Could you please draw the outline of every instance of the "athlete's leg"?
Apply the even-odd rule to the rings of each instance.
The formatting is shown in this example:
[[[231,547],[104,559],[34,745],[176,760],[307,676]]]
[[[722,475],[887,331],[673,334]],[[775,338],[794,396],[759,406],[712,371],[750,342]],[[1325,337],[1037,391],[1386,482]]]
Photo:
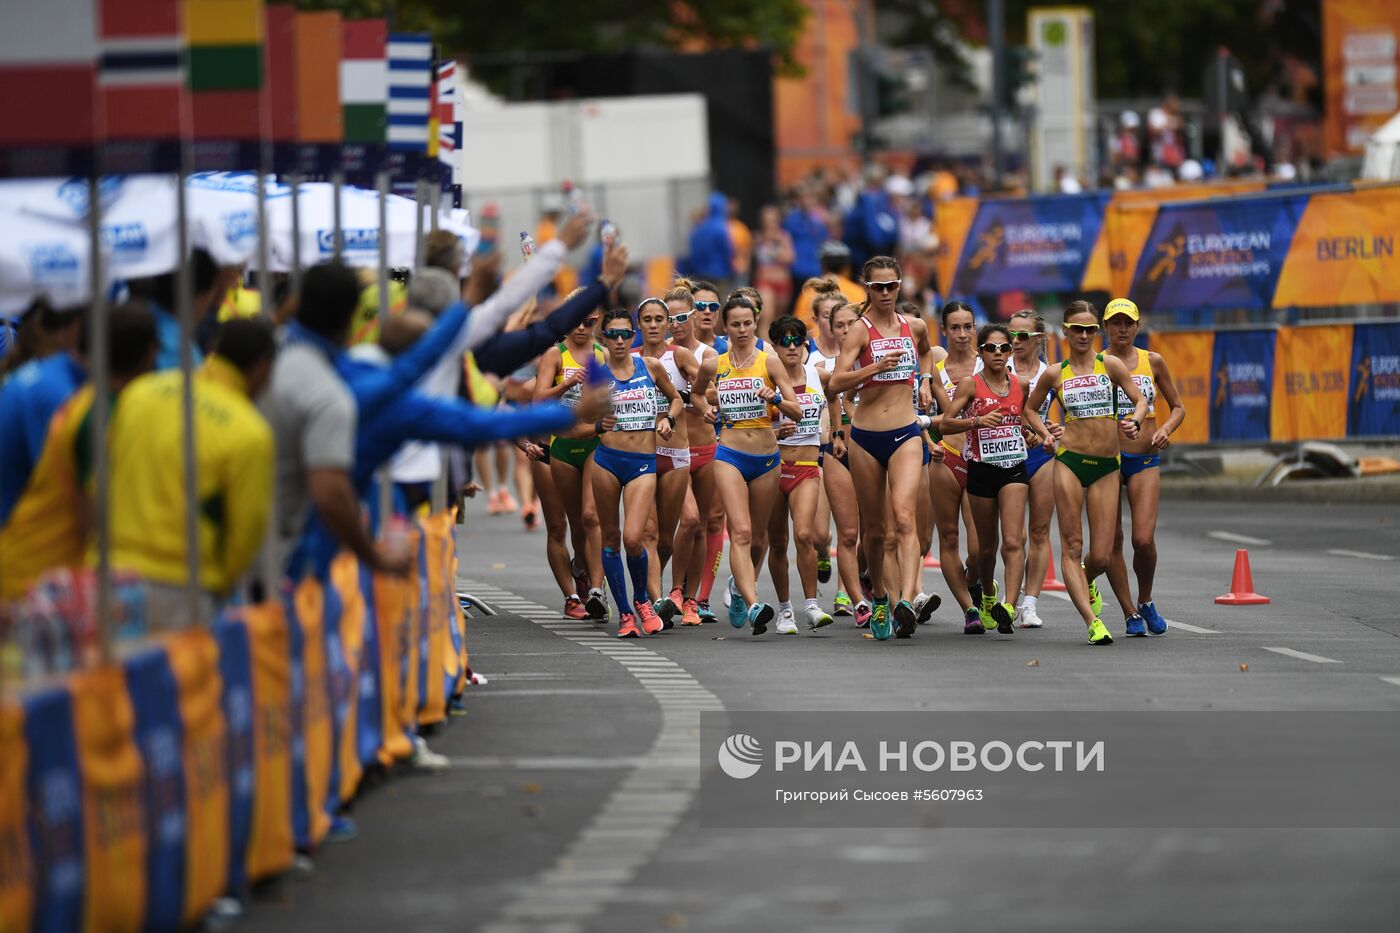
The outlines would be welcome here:
[[[602,559],[609,589],[620,613],[632,613],[632,608],[627,596],[626,578],[621,551],[622,541],[622,528],[618,510],[622,497],[622,487],[616,476],[607,470],[595,467],[587,470],[596,505],[595,513],[599,520],[602,549]]]
[[[764,529],[763,544],[766,547],[768,522],[774,507],[774,502],[780,498],[779,484],[780,470],[775,468],[755,479],[746,487],[747,497],[747,510],[755,535],[759,529]],[[753,588],[751,593],[744,593],[745,600],[751,605],[757,601],[757,581],[756,568],[762,564],[754,563],[755,571],[752,577]],[[739,545],[732,543],[731,560],[732,567],[732,551],[738,549]],[[733,542],[733,530],[731,525],[731,542]]]
[[[1006,591],[1000,600],[1016,607],[1025,573],[1026,554],[1025,549],[1026,508],[1029,485],[1021,483],[1008,483],[998,492],[998,503],[1001,521],[1002,544],[1001,549],[1006,585]]]
[[[969,585],[959,547],[959,522],[962,493],[956,478],[946,466],[935,464],[938,468],[931,476],[931,502],[938,539],[940,566],[945,582],[962,611],[973,608],[972,598],[968,589]]]
[[[1133,599],[1132,593],[1123,552],[1124,537],[1122,528],[1121,503],[1127,497],[1122,493],[1120,485],[1119,503],[1117,505],[1117,519],[1114,523],[1114,538],[1109,558],[1109,565],[1107,569],[1107,579],[1126,619],[1136,613],[1136,604]]]
[[[1155,467],[1142,470],[1128,481],[1127,495],[1132,515],[1133,568],[1138,582],[1138,603],[1149,603],[1153,601],[1153,591],[1157,561],[1157,550],[1155,535],[1160,497],[1160,469]]]
[[[688,488],[686,493],[675,533],[672,560],[672,590],[680,589],[685,597],[693,595],[698,576],[698,566],[694,577],[690,576],[694,554],[697,550],[694,540],[700,533],[701,527],[698,506],[695,500],[693,488]]]
[[[1050,558],[1050,547],[1049,532],[1055,504],[1054,487],[1054,463],[1045,463],[1031,479],[1029,486],[1029,545],[1027,555],[1024,588],[1025,595],[1039,597],[1047,574]]]
[[[860,597],[858,554],[860,519],[854,486],[849,471],[837,458],[830,457],[823,470],[823,483],[836,528],[836,538],[838,581],[842,590],[856,599]]]
[[[749,511],[749,490],[740,471],[731,464],[717,461],[712,466],[714,472],[720,500],[724,508],[730,541],[729,556],[730,570],[742,598],[750,604],[756,601],[755,570],[752,563],[751,547],[754,535],[753,524]],[[776,470],[771,475],[776,479]]]
[[[853,443],[849,449],[849,462],[859,504],[861,545],[865,556],[875,598],[884,598],[887,594],[883,570],[886,530],[888,524],[885,468],[859,444]],[[898,586],[897,580],[888,583]]]
[[[633,478],[622,491],[624,514],[622,529],[622,540],[633,590],[633,600],[640,601],[647,598],[648,574],[648,562],[644,539],[645,528],[655,504],[656,478],[653,473]],[[621,611],[632,611],[630,604]]]
[[[1061,573],[1075,609],[1079,612],[1087,627],[1096,619],[1091,608],[1088,588],[1089,579],[1083,566],[1082,512],[1085,498],[1085,492],[1073,470],[1060,460],[1044,468],[1054,470],[1055,507],[1061,540]]]
[[[575,586],[567,540],[568,521],[560,497],[555,487],[549,465],[539,461],[530,461],[529,465],[542,510],[546,531],[546,553],[551,572],[565,597],[572,595],[587,595],[574,593]]]
[[[896,537],[899,569],[897,600],[912,602],[918,594],[922,565],[917,528],[917,501],[924,486],[923,451],[921,442],[917,440],[902,444],[890,457],[888,471],[893,530]]]
[[[817,597],[817,545],[819,533],[815,526],[815,522],[821,486],[819,478],[813,478],[800,483],[787,498],[787,509],[792,515],[793,536],[796,548],[796,561],[804,598],[811,599]],[[770,543],[770,548],[777,545]]]
[[[969,495],[968,498],[973,521],[978,533],[979,550],[977,554],[976,571],[978,579],[982,581],[984,594],[989,597],[993,592],[988,583],[995,579],[996,552],[998,541],[997,525],[999,510],[998,500],[993,498]]]
[[[790,602],[790,589],[788,559],[788,535],[789,499],[780,489],[773,504],[767,528],[768,558],[769,571],[779,603]]]

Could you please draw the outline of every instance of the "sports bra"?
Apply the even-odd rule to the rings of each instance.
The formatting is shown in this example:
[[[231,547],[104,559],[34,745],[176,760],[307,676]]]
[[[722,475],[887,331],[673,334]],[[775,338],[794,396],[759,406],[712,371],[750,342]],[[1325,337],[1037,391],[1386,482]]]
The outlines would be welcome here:
[[[785,446],[799,446],[816,445],[820,444],[822,415],[826,407],[826,400],[821,384],[817,367],[810,362],[805,365],[805,384],[794,385],[796,400],[802,409],[802,417],[797,423],[797,432],[788,437],[779,439],[779,444]]]
[[[974,394],[964,413],[967,417],[975,418],[998,410],[1002,415],[1001,423],[992,428],[974,427],[965,433],[962,457],[969,462],[976,461],[1002,468],[1011,468],[1027,459],[1027,449],[1021,426],[1021,419],[1024,397],[1019,379],[1008,371],[1009,387],[1007,396],[1001,396],[990,389],[983,374],[974,374]]]
[[[769,403],[759,396],[759,390],[764,387],[774,388],[767,374],[767,352],[755,349],[753,359],[744,368],[735,368],[728,350],[719,355],[716,372],[716,383],[721,421],[726,427],[736,429],[772,428],[772,423],[769,416]]]
[[[1136,365],[1131,369],[1130,374],[1137,387],[1147,401],[1146,417],[1155,417],[1155,406],[1156,388],[1148,351],[1138,348]],[[1121,387],[1115,387],[1117,407],[1122,411],[1131,411],[1135,408]]]
[[[875,374],[866,380],[862,385],[875,384],[881,386],[900,383],[915,384],[918,367],[918,360],[910,326],[902,315],[896,315],[900,325],[900,334],[896,337],[884,337],[867,317],[862,316],[861,321],[866,327],[869,335],[869,345],[861,351],[858,360],[858,368],[868,367],[889,354],[899,354],[899,365],[892,370]]]
[[[665,353],[658,358],[678,392],[687,397],[691,390],[692,383],[684,377],[675,361],[675,355],[676,345],[669,345]],[[697,348],[694,352],[697,362],[702,364],[707,357],[715,354],[714,348],[702,343]],[[687,400],[685,407],[693,410],[693,404]]]
[[[657,414],[657,388],[644,362],[639,356],[632,355],[633,369],[632,377],[624,381],[613,378],[610,388],[610,401],[615,422],[613,430],[625,432],[655,430]]]
[[[1115,388],[1106,370],[1103,354],[1096,354],[1092,372],[1084,375],[1075,375],[1068,357],[1061,364],[1061,383],[1059,389],[1061,403],[1065,411],[1066,422],[1079,420],[1104,419],[1117,419],[1117,400]]]

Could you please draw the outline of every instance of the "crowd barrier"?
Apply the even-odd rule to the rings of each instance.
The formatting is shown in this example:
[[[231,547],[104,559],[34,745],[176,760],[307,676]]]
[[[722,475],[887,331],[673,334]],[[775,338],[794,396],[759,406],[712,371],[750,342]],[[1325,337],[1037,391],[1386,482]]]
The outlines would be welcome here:
[[[1100,292],[1130,297],[1147,311],[1342,307],[1400,302],[1400,262],[1395,253],[1395,231],[1400,228],[1400,185],[1279,186],[1267,189],[1262,181],[1245,181],[1138,191],[987,199],[959,198],[939,203],[936,214],[937,231],[945,249],[937,264],[941,291],[955,297],[1022,291],[1034,294]]]
[[[1141,333],[1137,345],[1162,354],[1189,415],[1172,439],[1178,444],[1285,442],[1355,438],[1394,438],[1400,435],[1400,323],[1291,326],[1253,330],[1176,331]],[[1067,349],[1063,337],[1056,335],[1048,341],[1047,354],[1052,361],[1063,360]]]
[[[348,554],[337,558],[326,580],[305,580],[283,601],[230,609],[209,629],[190,630],[143,645],[115,664],[79,672],[0,704],[0,930],[71,931],[175,930],[196,923],[218,896],[243,894],[249,883],[288,869],[296,852],[320,844],[338,807],[355,795],[365,768],[407,758],[418,726],[441,722],[468,679],[464,620],[455,595],[456,559],[452,513],[422,519],[414,529],[420,561],[415,578],[390,578],[371,573]]]

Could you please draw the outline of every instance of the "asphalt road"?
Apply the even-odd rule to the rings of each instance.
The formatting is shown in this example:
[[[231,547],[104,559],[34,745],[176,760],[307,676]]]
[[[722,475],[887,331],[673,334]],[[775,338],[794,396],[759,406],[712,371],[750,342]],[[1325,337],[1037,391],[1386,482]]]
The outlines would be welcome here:
[[[1041,602],[1044,630],[968,639],[946,605],[912,640],[875,643],[844,620],[820,633],[754,639],[721,623],[626,643],[558,616],[559,597],[544,567],[542,534],[525,535],[516,519],[472,514],[461,542],[461,575],[479,595],[499,601],[502,615],[469,622],[471,665],[490,680],[467,695],[468,713],[430,739],[455,765],[444,775],[398,777],[364,794],[356,807],[360,838],[322,851],[310,879],[277,883],[254,902],[242,926],[255,930],[927,930],[1234,930],[1400,930],[1400,830],[1031,829],[709,829],[701,827],[694,794],[702,770],[697,711],[1002,710],[1061,712],[1163,710],[1400,711],[1400,508],[1163,503],[1157,605],[1176,624],[1165,638],[1121,639],[1111,648],[1090,649],[1068,603],[1046,596]],[[1250,548],[1256,589],[1274,600],[1264,607],[1218,608],[1211,599],[1227,590],[1236,547]],[[1201,789],[1167,782],[1120,788],[1123,795],[1190,797]],[[938,571],[927,571],[929,588],[943,593]],[[1348,774],[1338,773],[1335,791],[1348,793]]]

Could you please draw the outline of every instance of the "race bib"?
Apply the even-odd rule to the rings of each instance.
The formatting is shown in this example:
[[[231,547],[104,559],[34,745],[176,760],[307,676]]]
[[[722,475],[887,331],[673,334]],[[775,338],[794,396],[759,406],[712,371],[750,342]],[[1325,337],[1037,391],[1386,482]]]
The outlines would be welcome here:
[[[1131,377],[1142,395],[1147,399],[1147,415],[1153,415],[1155,411],[1155,386],[1151,377],[1134,373]],[[1134,407],[1123,390],[1115,386],[1119,411],[1131,413]]]
[[[561,397],[562,403],[572,409],[576,409],[581,402],[582,390],[582,384],[570,386]],[[561,381],[567,380],[573,373],[587,371],[577,367],[572,367],[561,370]]]
[[[872,362],[878,362],[886,356],[894,354],[899,356],[899,364],[894,370],[878,373],[871,377],[871,382],[897,382],[906,381],[912,378],[917,368],[917,362],[912,342],[903,337],[888,338],[871,336],[870,345]]]
[[[822,413],[825,407],[825,400],[822,395],[808,392],[799,393],[796,400],[803,410],[801,420],[797,422],[797,433],[802,435],[817,433],[820,429]]]
[[[648,385],[614,390],[611,396],[612,409],[615,419],[614,431],[630,431],[655,430],[656,406],[652,388]]]
[[[981,462],[994,466],[1005,468],[1013,467],[1027,458],[1027,449],[1024,437],[1019,425],[1004,425],[993,428],[979,429],[977,436],[977,457]]]
[[[740,377],[721,381],[717,389],[720,409],[723,419],[730,422],[768,419],[768,404],[758,394],[765,384],[761,377]]]
[[[1061,384],[1061,395],[1066,410],[1073,418],[1080,419],[1107,417],[1112,417],[1113,389],[1110,378],[1105,374],[1089,374],[1065,378]]]

